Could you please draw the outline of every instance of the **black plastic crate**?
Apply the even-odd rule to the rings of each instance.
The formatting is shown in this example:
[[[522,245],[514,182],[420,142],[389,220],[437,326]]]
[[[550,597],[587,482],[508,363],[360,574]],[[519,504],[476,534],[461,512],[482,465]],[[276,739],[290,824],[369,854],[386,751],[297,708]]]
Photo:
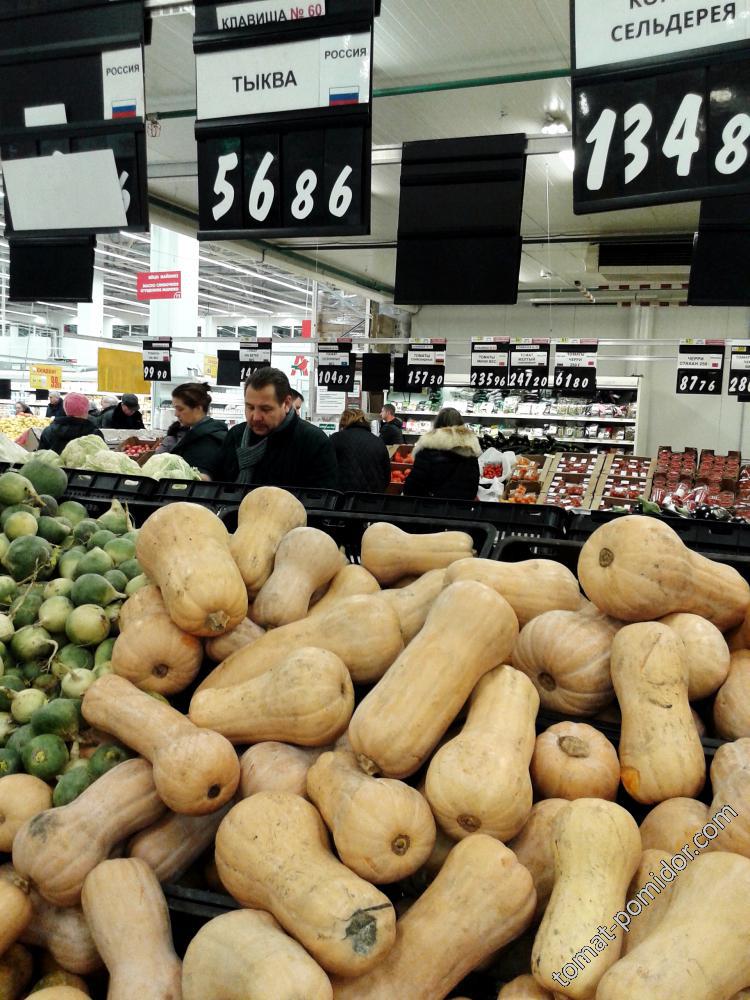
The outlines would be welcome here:
[[[360,562],[362,536],[369,525],[378,522],[387,522],[407,532],[416,534],[443,531],[463,531],[471,536],[477,557],[490,558],[497,540],[497,530],[493,525],[483,522],[409,516],[397,516],[390,514],[370,514],[346,511],[307,510],[307,526],[319,528],[333,537],[337,544],[343,547],[350,562]],[[238,510],[228,508],[219,514],[230,532],[237,530]]]
[[[187,480],[166,479],[156,482],[153,498],[159,502],[166,503],[178,501],[195,502],[210,506],[217,511],[229,506],[238,506],[244,497],[256,487],[240,484]],[[342,494],[337,491],[321,489],[287,487],[286,489],[299,499],[305,507],[318,510],[333,510],[337,508]]]
[[[494,525],[502,536],[509,534],[556,538],[564,537],[566,513],[562,508],[550,506],[539,506],[433,498],[426,498],[364,493],[345,493],[343,497],[342,510],[371,514],[387,514],[445,518],[456,518],[466,521],[476,520]]]
[[[750,524],[734,524],[720,521],[692,519],[661,515],[640,514],[636,516],[657,517],[671,527],[688,547],[697,552],[708,554],[731,553],[750,556]],[[569,513],[569,518],[566,537],[572,540],[585,541],[598,527],[624,515],[624,513],[607,511],[593,511],[586,513],[576,511]]]
[[[128,498],[148,500],[153,497],[156,481],[150,477],[112,473],[92,472],[84,470],[64,469],[69,480],[65,495],[66,499],[84,499],[88,497],[115,498],[122,500]]]

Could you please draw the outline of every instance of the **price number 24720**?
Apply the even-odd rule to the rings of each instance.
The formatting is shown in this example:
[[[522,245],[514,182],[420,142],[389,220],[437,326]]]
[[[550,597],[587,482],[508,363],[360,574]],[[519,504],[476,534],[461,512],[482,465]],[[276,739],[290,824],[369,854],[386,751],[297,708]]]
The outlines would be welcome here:
[[[267,220],[279,193],[268,175],[277,158],[269,151],[263,157],[252,181],[248,202],[248,211],[252,221],[263,223]],[[230,211],[235,202],[236,192],[227,175],[239,166],[239,157],[235,151],[218,157],[217,170],[213,192],[222,199],[212,209],[213,221],[218,221]],[[295,194],[290,207],[292,217],[300,222],[306,220],[315,210],[315,198],[320,182],[318,175],[314,169],[306,169],[296,178]],[[339,174],[333,185],[328,197],[328,212],[333,218],[341,219],[348,213],[353,200],[353,191],[347,184],[353,172],[353,168],[346,164]]]

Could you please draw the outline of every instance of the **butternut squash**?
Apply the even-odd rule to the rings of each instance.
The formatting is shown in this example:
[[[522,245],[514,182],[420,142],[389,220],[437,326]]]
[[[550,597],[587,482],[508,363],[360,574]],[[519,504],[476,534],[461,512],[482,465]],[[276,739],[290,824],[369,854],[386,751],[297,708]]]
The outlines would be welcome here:
[[[197,692],[216,687],[229,687],[250,680],[286,659],[290,654],[305,646],[313,646],[333,652],[346,664],[354,683],[372,683],[383,675],[403,649],[403,644],[398,616],[380,594],[345,597],[328,611],[270,631],[256,642],[237,651],[212,671],[197,688]]]
[[[206,655],[215,662],[221,662],[238,650],[251,644],[265,634],[265,630],[247,617],[234,629],[222,635],[206,639],[204,645]]]
[[[617,633],[612,646],[611,668],[612,678],[622,713],[622,724],[619,751],[622,784],[633,799],[646,804],[660,802],[673,797],[695,797],[705,784],[705,759],[702,745],[693,721],[687,695],[688,678],[684,644],[673,630],[655,621],[626,626]]]
[[[713,708],[713,716],[716,732],[722,739],[733,740],[750,736],[750,650],[738,650],[731,654],[729,674],[717,693]]]
[[[433,883],[398,922],[395,945],[389,954],[369,973],[354,980],[333,979],[335,1000],[393,1000],[407,997],[411,1000],[435,1000],[449,995],[453,987],[486,958],[522,933],[531,920],[535,902],[535,894],[530,875],[517,861],[512,852],[497,840],[481,833],[465,838],[454,847]]]
[[[307,775],[310,768],[322,753],[326,752],[326,747],[300,747],[274,741],[266,741],[253,745],[240,757],[240,796],[244,798],[261,791],[284,791],[307,797]]]
[[[643,850],[669,851],[671,856],[679,852],[685,844],[689,844],[696,832],[700,831],[708,819],[709,811],[705,804],[697,800],[684,797],[676,797],[661,802],[652,808],[640,824],[640,830]]]
[[[363,534],[361,545],[361,563],[383,585],[391,584],[405,576],[413,574],[419,576],[433,569],[445,568],[455,561],[475,555],[471,536],[464,532],[452,531],[418,534],[410,534],[386,522],[377,522],[369,526]]]
[[[472,693],[467,720],[460,734],[441,747],[432,758],[426,777],[426,796],[440,826],[453,838],[460,839],[472,833],[482,832],[505,842],[519,832],[528,818],[532,805],[532,789],[529,768],[535,742],[535,721],[540,699],[530,680],[522,673],[505,664],[483,675]]]
[[[403,640],[405,647],[413,639],[423,626],[432,605],[445,586],[446,569],[435,569],[424,574],[404,588],[385,590],[381,593],[395,610],[399,619]]]
[[[560,563],[545,559],[534,559],[511,563],[504,563],[492,559],[462,559],[449,566],[446,572],[446,584],[461,580],[472,579],[490,586],[506,599],[515,612],[521,627],[537,616],[551,610],[578,611],[581,597],[579,585],[573,573]]]
[[[732,852],[750,858],[750,738],[742,738],[733,742],[724,744],[717,749],[711,765],[710,775],[713,797],[709,809],[709,820],[713,825],[710,850]]]
[[[330,851],[326,828],[316,808],[300,797],[287,793],[260,792],[236,804],[223,821],[216,836],[216,865],[223,885],[242,906],[270,911],[286,931],[298,940],[325,970],[347,976],[362,974],[384,959],[395,939],[395,912],[386,896],[343,866]]]
[[[531,777],[535,793],[540,798],[576,799],[581,798],[598,798],[615,801],[620,779],[620,768],[617,752],[612,744],[602,733],[587,724],[571,722],[563,722],[551,726],[537,737],[530,768]]]
[[[732,568],[690,551],[671,527],[657,518],[629,515],[601,525],[586,541],[579,556],[578,577],[586,596],[605,613],[626,622],[643,622],[658,619],[675,612],[692,613],[708,619],[722,631],[741,623],[750,605],[750,585]]]
[[[201,729],[168,704],[154,699],[114,673],[100,677],[87,689],[82,704],[82,714],[91,725],[103,728],[151,761],[156,789],[166,806],[175,812],[198,815],[216,811],[233,796],[239,783],[239,761],[230,743],[216,732]]]
[[[597,1000],[653,1000],[658,997],[710,1000],[725,1000],[750,982],[750,859],[727,853],[710,853],[699,857],[686,867],[670,890],[668,906],[658,925],[602,978],[597,993]]]
[[[622,956],[627,955],[657,927],[668,908],[674,876],[667,881],[663,876],[674,856],[670,850],[644,849],[640,862],[633,876],[628,892],[628,899],[634,911],[639,903],[641,911],[627,923],[628,931],[623,937]],[[667,868],[663,867],[666,861]]]
[[[521,975],[501,988],[496,1000],[553,1000],[553,994],[541,987],[531,975]]]
[[[578,716],[593,715],[612,701],[614,695],[610,673],[610,655],[616,628],[605,618],[595,618],[575,612],[559,610],[545,612],[535,617],[522,628],[512,655],[512,666],[528,675],[537,689],[543,707],[556,712]]]
[[[0,999],[5,1000],[20,1000],[32,978],[33,960],[30,953],[20,945],[14,943],[0,958]]]
[[[82,906],[98,950],[109,972],[108,1000],[181,1000],[181,964],[174,951],[168,910],[164,896],[154,873],[144,861],[134,858],[103,861],[91,871],[85,880],[82,893]]]
[[[222,521],[209,510],[196,504],[178,502],[165,505],[152,513],[139,531],[136,546],[136,555],[145,573],[160,589],[163,601],[172,620],[181,630],[195,636],[214,636],[229,631],[239,625],[247,615],[248,605],[245,585],[229,549],[229,535]]]
[[[189,944],[183,963],[182,986],[182,1000],[304,1000],[332,1000],[332,989],[329,979],[320,967],[301,946],[284,932],[271,914],[255,910],[241,910],[223,914],[204,924]]]
[[[238,509],[238,526],[229,543],[232,556],[238,567],[251,598],[256,595],[273,571],[275,553],[282,539],[290,530],[307,525],[307,516],[304,506],[290,492],[271,486],[263,486],[253,490],[245,496]]]
[[[742,622],[734,628],[729,631],[726,636],[730,652],[733,652],[750,648],[750,610],[749,608]]]
[[[354,708],[354,691],[350,675],[340,658],[327,650],[302,646],[282,662],[254,678],[230,688],[209,689],[195,694],[190,705],[190,718],[195,724],[222,734],[233,742],[244,744],[272,740],[308,746],[322,746],[330,743],[346,730]]]
[[[30,892],[33,915],[21,939],[24,943],[45,949],[60,967],[73,974],[86,976],[102,968],[102,962],[95,945],[87,922],[80,905],[61,907],[54,906],[45,900],[33,887]]]
[[[217,829],[230,807],[229,803],[216,812],[199,816],[188,816],[169,812],[154,824],[136,834],[128,844],[127,855],[145,861],[154,872],[160,883],[171,882],[179,878],[200,855],[213,843]]]
[[[32,918],[33,912],[29,894],[28,881],[17,875],[11,879],[0,879],[0,913],[3,917],[0,921],[0,956],[4,954],[23,934]]]
[[[143,759],[131,759],[118,765],[107,772],[69,804],[41,812],[24,823],[17,833],[13,845],[13,865],[18,873],[32,882],[47,901],[57,906],[74,906],[79,902],[84,879],[89,872],[108,856],[115,844],[156,821],[165,809],[156,791],[150,764]]]
[[[561,811],[567,804],[567,800],[551,798],[537,802],[533,805],[527,821],[521,831],[506,845],[514,852],[519,862],[530,872],[536,891],[536,906],[534,920],[538,921],[544,912],[550,897],[554,883],[555,867],[553,835],[555,823]]]
[[[42,780],[27,774],[17,773],[3,776],[0,780],[0,852],[10,853],[14,838],[19,828],[29,819],[52,806],[52,789]]]
[[[321,615],[330,611],[344,598],[352,596],[376,594],[380,593],[380,587],[377,581],[362,565],[347,563],[338,569],[324,595],[309,608],[308,617]]]
[[[140,590],[123,605],[123,610],[134,601],[135,606],[126,614],[124,624],[121,613],[120,633],[115,641],[111,657],[113,671],[131,682],[143,690],[156,692],[166,696],[184,690],[196,677],[203,659],[203,648],[200,640],[177,627],[170,618],[157,587],[148,585]],[[147,601],[150,607],[143,608]]]
[[[359,769],[355,755],[346,749],[323,754],[310,769],[307,776],[308,796],[318,809],[332,834],[338,855],[347,867],[363,878],[376,884],[396,882],[411,875],[427,860],[434,846],[436,833],[435,822],[425,799],[417,790],[397,780],[369,777]]]
[[[34,991],[34,996],[35,1000],[89,1000],[90,994],[74,987],[66,985],[57,985]]]
[[[609,929],[614,915],[623,909],[629,884],[641,857],[640,835],[634,819],[621,806],[601,800],[584,798],[572,801],[558,816],[554,830],[555,884],[532,948],[532,974],[541,985],[564,996],[582,1000],[592,996],[606,970],[619,959],[623,933],[618,929],[614,940],[603,941],[597,930],[601,925]],[[569,977],[565,970],[572,964],[577,973],[566,986],[559,977]],[[581,969],[574,963],[578,956]]]
[[[688,696],[690,701],[698,700],[709,696],[719,689],[726,679],[730,665],[729,649],[723,635],[716,626],[704,618],[694,614],[676,613],[661,618],[661,623],[673,629],[684,643],[688,674]]]
[[[316,591],[330,582],[341,567],[341,557],[337,544],[330,535],[316,528],[300,527],[293,529],[283,537],[276,551],[273,571],[255,598],[250,610],[250,616],[256,623],[269,628],[281,626],[302,619],[307,615],[311,598]]]
[[[363,769],[368,773],[400,778],[413,774],[424,762],[442,737],[481,677],[495,666],[506,661],[518,633],[517,620],[509,604],[492,589],[473,581],[460,581],[443,590],[431,608],[423,628],[357,708],[349,726],[349,741]]]

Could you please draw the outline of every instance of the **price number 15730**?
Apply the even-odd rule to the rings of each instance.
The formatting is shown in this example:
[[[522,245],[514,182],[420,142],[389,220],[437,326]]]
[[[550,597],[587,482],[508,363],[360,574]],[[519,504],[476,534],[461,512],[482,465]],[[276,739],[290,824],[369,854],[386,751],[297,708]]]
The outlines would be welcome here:
[[[422,369],[413,369],[408,371],[407,376],[407,384],[410,385],[430,387],[442,386],[444,381],[444,373],[440,372],[432,372]]]
[[[255,223],[264,223],[268,218],[279,194],[270,176],[278,157],[268,151],[263,157],[251,183],[248,201],[248,214]],[[212,191],[222,199],[212,208],[213,221],[218,221],[232,210],[237,192],[227,176],[239,166],[239,157],[236,151],[218,156],[217,171]],[[303,221],[311,216],[316,206],[316,196],[321,182],[315,169],[308,168],[302,171],[294,181],[295,195],[291,202],[290,211],[294,220]],[[343,219],[351,207],[354,193],[347,183],[353,174],[353,167],[346,164],[338,175],[328,195],[328,213],[335,219]]]

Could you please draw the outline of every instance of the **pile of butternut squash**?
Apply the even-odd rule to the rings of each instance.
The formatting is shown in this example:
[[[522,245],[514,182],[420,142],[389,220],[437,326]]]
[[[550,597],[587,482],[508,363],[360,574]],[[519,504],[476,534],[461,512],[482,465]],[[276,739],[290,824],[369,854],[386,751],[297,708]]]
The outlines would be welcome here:
[[[49,1000],[87,996],[84,976],[109,975],[108,1000],[438,1000],[464,993],[462,1000],[486,1000],[473,983],[492,983],[491,998],[737,1000],[750,981],[750,816],[750,680],[750,587],[735,571],[688,551],[670,527],[645,517],[623,517],[597,530],[582,549],[577,575],[548,559],[508,565],[474,557],[470,536],[455,531],[412,535],[380,522],[364,531],[360,565],[350,565],[327,534],[307,526],[304,507],[285,491],[263,487],[245,497],[234,536],[207,511],[181,503],[161,508],[140,531],[137,555],[152,582],[126,603],[111,672],[94,681],[82,700],[82,716],[102,742],[119,742],[135,756],[114,767],[67,805],[52,809],[43,784],[21,790],[16,774],[0,779],[0,849],[10,856],[0,871],[0,999],[21,1000],[32,977],[26,945],[44,949],[66,981]],[[162,886],[190,869],[241,906],[205,923],[180,959],[175,953]],[[714,755],[709,773],[691,702],[713,697],[716,727],[728,741]],[[620,723],[617,746],[596,725],[597,714]],[[196,642],[215,665],[196,680]],[[185,715],[158,695],[191,695]],[[557,713],[565,720],[542,726],[539,710]]]

